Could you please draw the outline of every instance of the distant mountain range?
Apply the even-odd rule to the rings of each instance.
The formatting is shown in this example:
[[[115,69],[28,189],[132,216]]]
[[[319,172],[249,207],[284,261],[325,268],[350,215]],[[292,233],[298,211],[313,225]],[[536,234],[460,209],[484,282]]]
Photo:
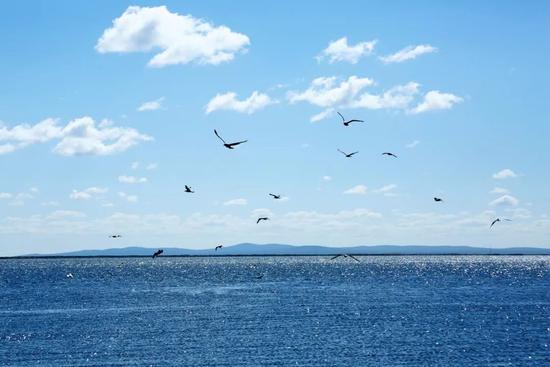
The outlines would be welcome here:
[[[225,247],[221,250],[205,249],[164,248],[163,256],[250,256],[257,255],[261,256],[270,255],[332,255],[345,253],[359,255],[484,255],[488,254],[495,255],[550,255],[550,249],[529,247],[497,248],[490,248],[463,246],[423,246],[405,245],[401,246],[391,245],[345,247],[299,246],[280,244],[259,244],[243,243]],[[52,256],[61,257],[83,257],[136,256],[150,256],[159,248],[131,247],[115,248],[97,250],[85,250],[53,254],[33,254],[25,256],[32,257]]]

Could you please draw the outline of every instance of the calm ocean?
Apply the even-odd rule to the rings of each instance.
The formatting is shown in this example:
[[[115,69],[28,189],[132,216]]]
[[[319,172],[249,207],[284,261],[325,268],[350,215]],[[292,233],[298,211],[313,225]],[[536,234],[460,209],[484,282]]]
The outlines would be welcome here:
[[[375,256],[360,258],[360,263],[344,258],[331,261],[324,257],[123,258],[0,260],[0,366],[366,366],[550,366],[550,256]]]

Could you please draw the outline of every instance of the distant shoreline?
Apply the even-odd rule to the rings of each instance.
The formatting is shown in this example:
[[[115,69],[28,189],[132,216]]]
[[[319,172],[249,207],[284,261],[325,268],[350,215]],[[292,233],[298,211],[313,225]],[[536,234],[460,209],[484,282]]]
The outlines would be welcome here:
[[[364,254],[350,253],[350,255],[368,257],[391,257],[404,256],[408,257],[431,256],[443,257],[446,256],[550,256],[548,253],[528,253],[492,253],[478,254],[450,253],[446,254],[436,253],[431,254],[423,253],[413,254],[409,253],[397,254],[393,253],[383,254]],[[211,258],[234,257],[327,257],[339,255],[339,253],[331,254],[248,254],[204,255],[164,255],[159,258]],[[55,259],[87,259],[110,258],[144,258],[142,259],[152,258],[152,256],[142,255],[92,255],[88,256],[62,255],[39,255],[35,256],[22,256],[0,257],[0,260],[4,260]]]

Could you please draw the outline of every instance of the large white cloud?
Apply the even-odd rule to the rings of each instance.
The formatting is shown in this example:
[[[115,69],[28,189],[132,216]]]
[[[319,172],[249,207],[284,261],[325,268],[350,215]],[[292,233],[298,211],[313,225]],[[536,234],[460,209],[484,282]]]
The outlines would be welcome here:
[[[244,52],[251,41],[246,35],[235,32],[225,26],[215,26],[202,20],[189,15],[182,15],[170,12],[165,6],[149,7],[130,6],[120,17],[114,19],[112,27],[105,30],[95,47],[98,52],[105,53],[153,52],[160,50],[149,62],[148,66],[157,67],[194,62],[201,64],[218,64],[232,60],[237,52]]]
[[[350,103],[350,107],[371,109],[375,110],[380,109],[406,109],[414,99],[414,97],[418,94],[420,85],[415,82],[410,82],[404,85],[398,85],[387,90],[380,94],[376,94],[364,93],[356,100]]]
[[[328,58],[330,63],[343,61],[355,64],[358,62],[361,57],[371,54],[377,42],[376,40],[365,42],[361,42],[354,45],[348,45],[347,37],[343,37],[335,41],[330,42],[326,49],[323,50],[319,56],[317,56],[317,60],[320,61],[325,58]]]
[[[149,136],[143,134],[132,128],[116,127],[109,121],[105,120],[98,124],[90,117],[83,117],[72,120],[65,126],[60,126],[57,120],[49,118],[34,125],[22,124],[9,128],[5,126],[0,126],[0,154],[7,153],[35,144],[57,140],[58,142],[53,151],[58,154],[66,156],[83,155],[109,155],[122,152],[142,141],[154,140]]]
[[[393,54],[381,57],[380,58],[383,62],[390,63],[398,63],[413,59],[423,54],[431,53],[437,51],[437,48],[432,46],[428,44],[422,44],[424,45],[408,46],[401,50]]]
[[[245,100],[238,100],[237,94],[233,92],[229,92],[222,94],[218,94],[210,100],[206,107],[206,113],[208,114],[217,110],[230,110],[242,113],[251,114],[272,104],[278,103],[266,94],[255,91]]]
[[[340,81],[335,77],[321,77],[314,79],[308,89],[301,92],[293,91],[288,92],[287,97],[291,103],[303,102],[307,102],[320,107],[330,107],[342,105],[347,105],[351,103],[365,87],[374,85],[374,81],[369,78],[362,78],[355,76],[351,76],[346,80]]]
[[[411,113],[416,114],[420,113],[434,110],[451,109],[454,105],[463,101],[463,98],[450,93],[443,93],[437,90],[433,90],[426,93],[422,102],[415,107],[408,111]]]

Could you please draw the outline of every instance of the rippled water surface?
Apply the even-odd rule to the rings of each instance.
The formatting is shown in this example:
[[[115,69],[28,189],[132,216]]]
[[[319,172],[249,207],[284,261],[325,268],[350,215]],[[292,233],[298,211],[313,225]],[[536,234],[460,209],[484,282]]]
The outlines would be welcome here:
[[[426,256],[360,257],[360,262],[342,258],[332,261],[325,257],[240,257],[196,258],[124,258],[0,260],[0,365],[5,366],[433,366],[550,366],[550,257]]]

